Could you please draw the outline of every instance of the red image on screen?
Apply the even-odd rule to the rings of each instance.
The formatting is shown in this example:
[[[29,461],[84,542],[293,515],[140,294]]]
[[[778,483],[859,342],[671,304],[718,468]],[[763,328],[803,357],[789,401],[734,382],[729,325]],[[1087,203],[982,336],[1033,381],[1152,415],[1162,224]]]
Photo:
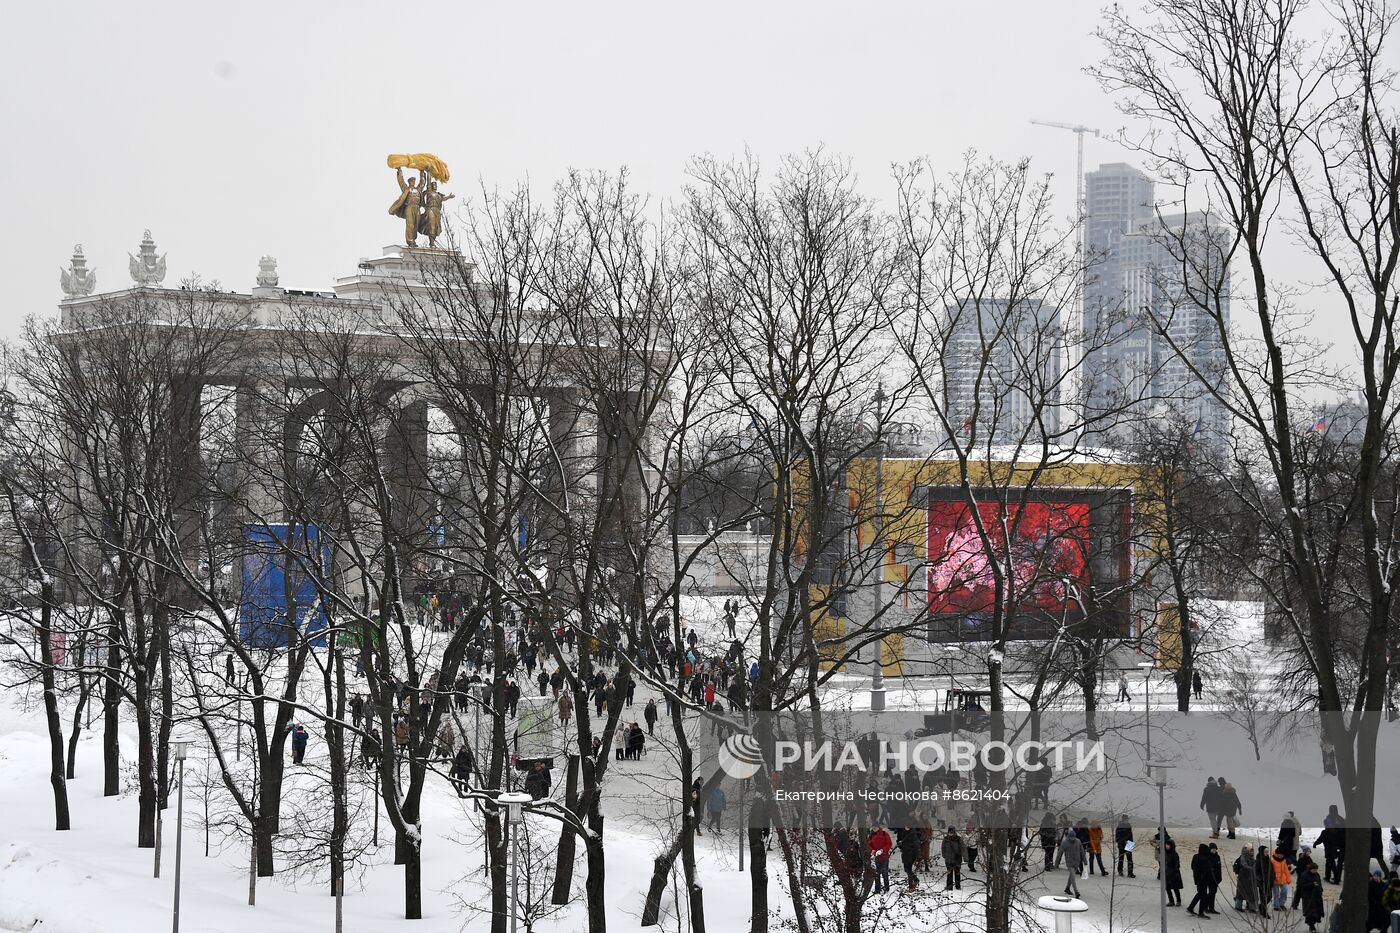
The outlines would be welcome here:
[[[1090,505],[1083,502],[1030,502],[1003,510],[999,503],[978,503],[978,510],[992,546],[986,548],[966,502],[933,501],[928,504],[929,611],[936,613],[987,612],[995,607],[995,586],[992,560],[1009,569],[1013,597],[1019,609],[1037,609],[1057,613],[1077,606],[1073,591],[1088,585]]]

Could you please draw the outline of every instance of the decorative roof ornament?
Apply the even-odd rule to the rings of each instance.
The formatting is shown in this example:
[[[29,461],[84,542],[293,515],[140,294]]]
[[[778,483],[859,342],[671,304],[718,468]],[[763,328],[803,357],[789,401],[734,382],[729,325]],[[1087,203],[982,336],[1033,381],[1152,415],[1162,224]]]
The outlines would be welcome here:
[[[156,247],[148,228],[144,233],[137,256],[129,254],[129,271],[134,282],[139,286],[149,286],[160,285],[166,274],[166,257],[164,253],[157,258]]]
[[[259,259],[259,271],[256,278],[257,286],[265,288],[273,288],[278,286],[279,278],[277,270],[277,261],[275,257],[264,255]]]
[[[88,269],[81,244],[74,246],[74,251],[68,268],[61,269],[60,286],[66,298],[83,297],[92,294],[95,288],[95,269]]]

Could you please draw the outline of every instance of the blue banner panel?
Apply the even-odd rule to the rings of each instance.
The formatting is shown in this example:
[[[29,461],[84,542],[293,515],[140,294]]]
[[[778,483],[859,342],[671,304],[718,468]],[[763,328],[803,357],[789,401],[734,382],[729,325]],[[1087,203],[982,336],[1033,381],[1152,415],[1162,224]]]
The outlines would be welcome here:
[[[329,564],[328,545],[320,539],[318,528],[313,525],[248,523],[244,527],[245,550],[242,562],[240,610],[240,639],[248,646],[262,648],[290,647],[297,638],[310,637],[315,646],[324,646],[328,618],[317,592],[316,576],[325,572]]]

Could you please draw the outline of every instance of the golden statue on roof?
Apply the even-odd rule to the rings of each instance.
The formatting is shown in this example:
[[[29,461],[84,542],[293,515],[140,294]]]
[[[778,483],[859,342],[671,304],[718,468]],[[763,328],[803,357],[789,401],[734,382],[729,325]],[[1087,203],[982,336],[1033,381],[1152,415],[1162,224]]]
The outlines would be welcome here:
[[[448,166],[440,158],[428,153],[410,154],[390,154],[387,159],[388,167],[395,168],[400,194],[390,207],[389,213],[405,221],[405,245],[416,248],[418,235],[427,236],[430,248],[436,248],[436,241],[442,230],[442,204],[456,195],[442,193],[437,186],[450,180]],[[418,176],[405,179],[404,168],[418,171]]]

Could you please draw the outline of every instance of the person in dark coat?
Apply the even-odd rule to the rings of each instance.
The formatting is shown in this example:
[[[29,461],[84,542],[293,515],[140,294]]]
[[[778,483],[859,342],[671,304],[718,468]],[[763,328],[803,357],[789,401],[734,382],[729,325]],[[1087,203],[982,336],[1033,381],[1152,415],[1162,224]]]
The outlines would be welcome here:
[[[1243,813],[1242,803],[1236,788],[1222,775],[1217,781],[1220,794],[1221,806],[1227,832],[1227,838],[1235,839],[1238,826],[1238,819]]]
[[[945,890],[961,889],[961,870],[965,849],[964,843],[955,828],[950,827],[941,843],[940,852],[945,863],[947,870]]]
[[[1324,917],[1322,881],[1316,865],[1310,859],[1308,865],[1300,872],[1295,890],[1301,901],[1304,921],[1307,925],[1310,933],[1316,933],[1317,927]]]
[[[1376,818],[1372,816],[1372,825],[1370,835],[1370,845],[1369,858],[1373,859],[1379,863],[1383,877],[1391,868],[1386,859],[1384,849],[1384,834],[1380,824]]]
[[[1067,872],[1065,894],[1078,898],[1080,894],[1077,883],[1078,877],[1083,870],[1084,854],[1084,847],[1078,836],[1071,830],[1067,830],[1061,839],[1060,852]]]
[[[1205,909],[1208,904],[1209,894],[1214,878],[1214,871],[1207,845],[1199,844],[1197,854],[1191,859],[1191,868],[1195,893],[1186,911],[1189,915],[1196,916],[1196,907],[1201,907],[1201,916],[1205,915]]]
[[[896,844],[901,856],[902,865],[906,875],[907,887],[911,890],[917,889],[917,880],[915,872],[915,865],[919,858],[920,846],[920,833],[916,827],[903,827],[896,830]]]
[[[649,699],[644,709],[644,719],[646,723],[648,735],[654,735],[654,727],[658,719],[658,711],[654,699]]]
[[[1184,885],[1181,867],[1180,853],[1176,849],[1174,841],[1169,840],[1165,842],[1166,875],[1166,889],[1169,906],[1181,906],[1181,891]]]
[[[1257,914],[1259,903],[1259,886],[1255,868],[1253,847],[1246,843],[1232,865],[1236,878],[1236,887],[1234,899],[1234,909]]]
[[[1127,843],[1134,840],[1132,827],[1127,814],[1123,814],[1115,829],[1114,837],[1117,854],[1116,864],[1117,874],[1121,876],[1124,872],[1124,865],[1125,859],[1127,866],[1127,877],[1134,878],[1133,852],[1127,848]]]
[[[1367,931],[1386,931],[1389,922],[1383,904],[1383,898],[1386,886],[1381,870],[1377,869],[1372,872],[1367,891]]]
[[[1218,838],[1223,815],[1221,793],[1214,777],[1207,777],[1207,782],[1202,792],[1199,806],[1208,816],[1211,827],[1211,838]]]
[[[293,763],[300,766],[303,762],[309,738],[309,736],[303,724],[297,724],[292,736],[292,741]]]
[[[1222,860],[1216,843],[1209,843],[1208,848],[1208,854],[1211,862],[1212,874],[1212,881],[1208,896],[1208,901],[1202,913],[1209,914],[1218,914],[1219,912],[1216,908],[1216,897],[1220,886],[1223,880],[1223,869]]]
[[[549,675],[542,667],[537,677],[537,682],[539,690],[539,695],[542,697],[546,695],[550,680]]]
[[[474,761],[469,745],[465,743],[456,751],[449,774],[449,776],[460,798],[467,794],[467,786],[474,768]]]
[[[536,761],[527,776],[524,783],[524,791],[530,795],[533,800],[539,800],[549,796],[551,784],[551,777],[550,772],[544,761]]]
[[[696,836],[703,835],[701,828],[703,820],[703,814],[704,802],[702,798],[702,792],[703,782],[698,778],[693,781],[690,797],[690,803],[694,814],[695,832]]]
[[[359,729],[364,713],[364,699],[358,694],[353,694],[349,703],[349,707],[352,719],[352,725],[355,729]]]
[[[1329,811],[1323,822],[1323,829],[1312,845],[1324,847],[1324,862],[1323,881],[1332,884],[1340,884],[1345,847],[1345,819],[1339,814],[1337,804],[1329,805]]]
[[[1268,846],[1261,844],[1258,848],[1255,855],[1255,875],[1259,888],[1259,913],[1263,916],[1268,917],[1269,904],[1271,899],[1274,873],[1272,856]]]
[[[1043,816],[1039,826],[1038,837],[1039,844],[1044,854],[1044,868],[1047,872],[1053,869],[1054,856],[1058,840],[1057,831],[1053,814],[1047,811]]]
[[[1299,824],[1293,811],[1289,811],[1281,822],[1274,854],[1282,853],[1285,859],[1291,866],[1294,861],[1298,843]]]
[[[1295,877],[1300,881],[1294,886],[1291,908],[1296,911],[1300,904],[1303,892],[1301,885],[1301,880],[1310,866],[1315,866],[1315,861],[1311,854],[1311,846],[1302,845],[1294,867]]]

